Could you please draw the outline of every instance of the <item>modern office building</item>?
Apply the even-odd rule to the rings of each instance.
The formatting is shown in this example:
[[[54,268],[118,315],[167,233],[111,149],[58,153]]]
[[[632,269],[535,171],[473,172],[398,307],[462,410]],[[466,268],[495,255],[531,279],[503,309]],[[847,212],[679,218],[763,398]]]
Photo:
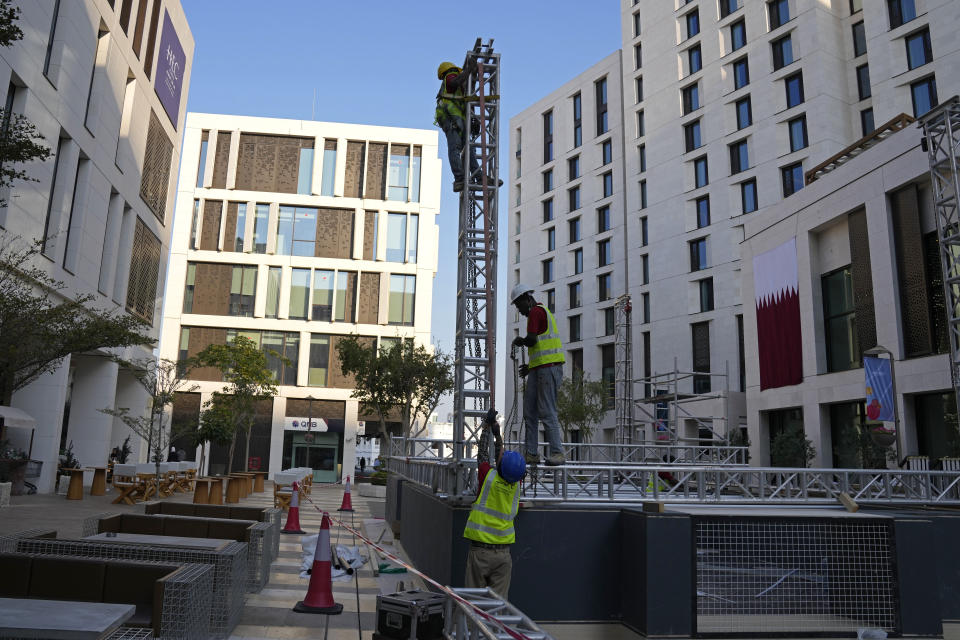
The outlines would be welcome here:
[[[251,468],[273,471],[293,466],[312,466],[318,481],[332,481],[353,473],[357,436],[373,417],[362,413],[352,395],[352,380],[340,371],[337,343],[353,334],[366,343],[382,345],[402,338],[429,345],[433,279],[437,270],[440,169],[436,131],[238,116],[192,113],[187,118],[168,286],[165,299],[161,356],[172,360],[195,355],[210,344],[224,344],[239,336],[249,338],[266,351],[277,380],[279,395],[259,407],[250,447]],[[203,406],[224,385],[217,370],[205,368],[191,372],[197,388],[178,395],[173,412],[174,425],[195,423]],[[214,472],[227,466],[227,448],[214,446],[206,459]],[[234,469],[243,465],[243,442],[236,450]]]
[[[620,140],[614,140],[611,172],[625,208],[615,216],[625,221],[623,280],[608,296],[630,293],[633,308],[632,357],[635,379],[677,370],[702,373],[679,382],[679,394],[705,398],[687,409],[692,416],[724,415],[725,429],[748,426],[747,386],[741,249],[746,221],[782,205],[805,186],[804,173],[901,113],[918,116],[960,87],[953,28],[960,20],[960,5],[946,0],[905,0],[822,2],[815,0],[674,0],[667,2],[621,1],[622,47],[617,79],[603,75],[602,64],[577,78],[579,85],[606,80],[622,87]],[[572,127],[576,105],[562,89],[511,119],[511,137],[521,128],[523,148],[537,149],[545,142],[544,127],[523,127],[551,107],[560,131]],[[511,155],[511,217],[535,218],[539,203],[525,197],[516,204],[517,169],[521,188],[549,167],[540,158]],[[510,263],[520,257],[521,275],[534,274],[543,229],[523,226],[518,234],[511,219]],[[680,438],[708,438],[696,419],[678,419]],[[586,358],[585,369],[592,377],[603,377],[605,368]],[[583,241],[590,246],[603,239],[590,228]],[[638,385],[634,397],[650,396],[659,390]],[[580,314],[601,313],[596,303]],[[597,290],[583,291],[586,299],[596,298]]]
[[[91,305],[137,316],[148,323],[147,333],[158,338],[160,321],[158,298],[163,290],[167,250],[173,218],[174,190],[195,44],[179,0],[34,0],[18,3],[23,39],[0,51],[0,85],[6,111],[26,116],[38,129],[52,153],[48,160],[23,166],[33,181],[17,181],[1,197],[7,203],[0,211],[4,242],[41,240],[43,258],[38,263],[66,286],[60,293],[64,298],[93,294]],[[146,394],[131,374],[97,352],[68,357],[58,369],[13,395],[12,405],[35,419],[34,428],[9,428],[10,441],[44,463],[37,490],[47,492],[53,489],[60,447],[73,442],[73,452],[83,466],[106,465],[110,450],[132,433],[99,408],[128,407],[134,414],[146,409]],[[151,358],[151,350],[137,348],[118,354],[128,360]],[[140,443],[133,436],[134,449],[139,455]]]

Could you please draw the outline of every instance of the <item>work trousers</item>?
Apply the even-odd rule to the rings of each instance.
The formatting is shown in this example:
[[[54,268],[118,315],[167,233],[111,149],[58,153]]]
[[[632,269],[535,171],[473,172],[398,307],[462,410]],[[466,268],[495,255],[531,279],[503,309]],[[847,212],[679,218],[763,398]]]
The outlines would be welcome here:
[[[446,117],[439,120],[439,125],[445,134],[448,152],[448,159],[455,182],[460,182],[464,180],[463,156],[466,136],[466,126],[463,118],[455,117]],[[470,159],[470,173],[476,173],[479,168],[478,160],[474,157]]]
[[[544,422],[545,434],[551,454],[562,454],[560,426],[558,422],[556,400],[562,377],[563,366],[554,365],[552,366],[542,366],[530,369],[527,376],[523,402],[526,452],[530,454],[538,454],[539,444],[539,422]]]
[[[502,548],[494,549],[477,547],[471,544],[468,554],[465,573],[465,586],[469,588],[478,588],[489,587],[504,599],[508,599],[508,594],[511,580],[512,562],[510,551],[510,545],[502,545]]]

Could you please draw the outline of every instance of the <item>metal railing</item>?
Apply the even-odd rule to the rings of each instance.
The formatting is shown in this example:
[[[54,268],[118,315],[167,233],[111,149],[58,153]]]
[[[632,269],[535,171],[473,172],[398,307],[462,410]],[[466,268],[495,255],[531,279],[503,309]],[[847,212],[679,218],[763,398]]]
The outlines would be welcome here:
[[[581,464],[558,467],[541,467],[524,479],[523,500],[527,502],[633,504],[649,501],[710,504],[836,504],[839,494],[845,493],[858,503],[960,505],[960,471],[848,469],[801,469],[676,465],[638,466]],[[476,466],[468,460],[455,463],[433,459],[392,457],[387,462],[388,468],[409,480],[431,488],[438,497],[449,497],[455,478],[476,493]]]
[[[709,465],[747,465],[748,451],[747,447],[652,444],[619,444],[569,443],[561,443],[569,465],[578,465],[585,463],[636,464],[659,465],[688,464]],[[448,439],[414,438],[405,439],[394,436],[391,440],[391,456],[452,461],[452,441]],[[504,444],[511,449],[519,449],[519,443],[510,441]],[[469,443],[472,447],[476,447],[476,443]]]
[[[447,596],[443,637],[448,640],[510,640],[518,636],[530,640],[552,640],[552,636],[543,631],[529,618],[513,605],[499,596],[489,588],[450,588],[453,592],[487,614],[489,618],[480,614],[473,608],[451,597]],[[511,635],[504,631],[502,625],[515,632],[517,636]]]

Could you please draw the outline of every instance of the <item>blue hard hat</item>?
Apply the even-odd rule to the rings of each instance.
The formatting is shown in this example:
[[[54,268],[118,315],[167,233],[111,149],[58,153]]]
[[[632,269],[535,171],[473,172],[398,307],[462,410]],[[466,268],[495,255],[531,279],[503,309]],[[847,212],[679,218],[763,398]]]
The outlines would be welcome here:
[[[526,468],[526,463],[522,455],[515,451],[505,451],[498,466],[498,471],[501,477],[507,482],[512,484],[522,479],[525,474]]]

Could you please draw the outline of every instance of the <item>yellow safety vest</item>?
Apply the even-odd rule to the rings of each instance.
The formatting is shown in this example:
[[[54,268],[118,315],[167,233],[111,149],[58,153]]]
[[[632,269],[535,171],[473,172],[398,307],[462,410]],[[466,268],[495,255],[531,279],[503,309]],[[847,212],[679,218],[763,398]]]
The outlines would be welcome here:
[[[512,544],[515,540],[515,533],[513,521],[519,510],[520,482],[509,484],[498,475],[495,469],[490,469],[486,476],[479,495],[473,505],[463,534],[465,538],[488,544]]]
[[[547,331],[537,336],[537,342],[528,351],[530,359],[528,366],[533,368],[552,363],[565,363],[561,339],[554,316],[544,304],[537,304],[544,309],[547,315],[548,325]]]
[[[437,95],[437,105],[435,113],[435,124],[439,124],[439,120],[449,117],[454,117],[464,119],[463,100],[463,92],[459,89],[453,94],[446,92],[446,80],[447,76],[458,73],[454,71],[449,71],[441,81],[440,89]]]

